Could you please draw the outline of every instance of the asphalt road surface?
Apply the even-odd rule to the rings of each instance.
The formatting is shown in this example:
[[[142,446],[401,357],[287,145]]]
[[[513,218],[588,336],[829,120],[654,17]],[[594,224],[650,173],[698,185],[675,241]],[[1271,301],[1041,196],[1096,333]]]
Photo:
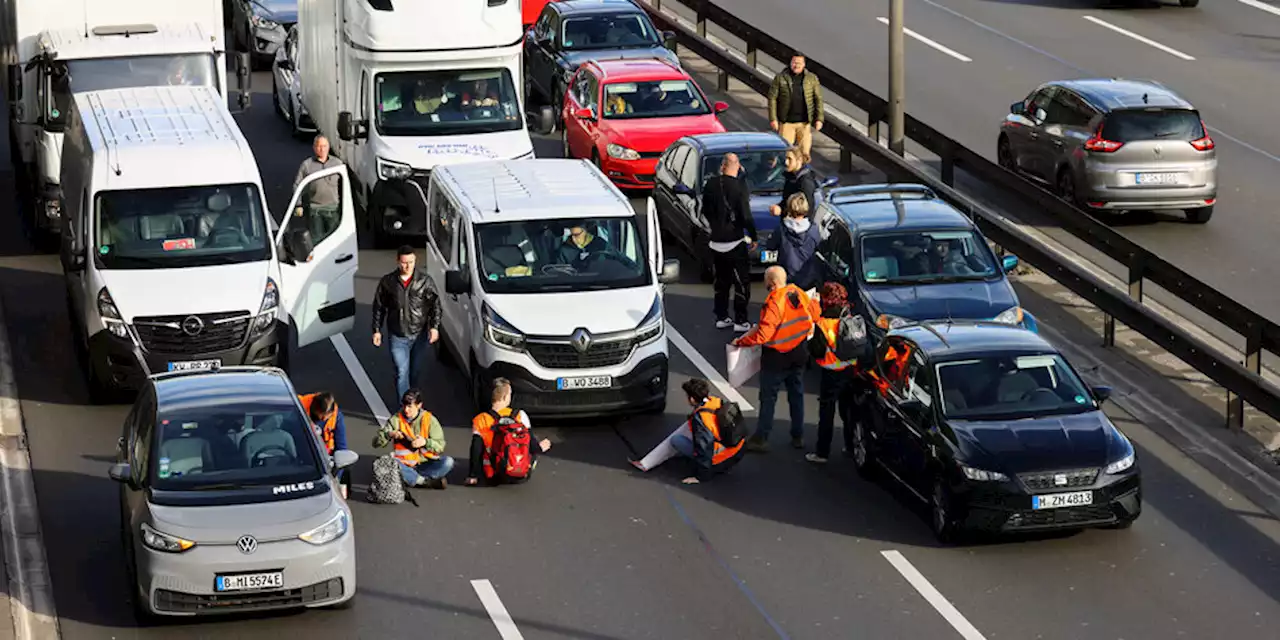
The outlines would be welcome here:
[[[650,447],[682,419],[678,388],[705,360],[722,372],[725,334],[712,328],[708,287],[690,282],[667,289],[668,322],[696,351],[672,347],[671,403],[666,416],[612,422],[536,425],[556,443],[535,481],[521,487],[418,492],[421,508],[352,503],[359,556],[359,589],[354,609],[175,623],[159,629],[133,629],[119,547],[116,488],[106,475],[127,406],[89,407],[82,375],[76,368],[56,257],[32,254],[7,214],[0,218],[0,288],[13,347],[62,636],[69,640],[135,638],[496,638],[500,635],[472,580],[488,580],[524,638],[603,640],[653,638],[951,638],[971,624],[980,638],[1259,638],[1273,635],[1280,618],[1275,523],[1249,515],[1259,511],[1141,426],[1113,416],[1140,446],[1148,503],[1143,517],[1129,532],[1093,531],[955,548],[936,547],[922,517],[888,489],[859,480],[848,461],[837,455],[827,467],[813,467],[785,446],[747,460],[732,474],[706,486],[682,487],[678,467],[639,476],[624,463],[632,448]],[[367,457],[357,471],[357,486],[367,482],[372,419],[393,401],[390,356],[372,347],[368,335],[369,301],[377,276],[393,267],[392,251],[361,251],[357,329],[349,334],[350,358],[326,341],[296,354],[293,381],[300,390],[331,389],[346,412],[352,447]],[[285,207],[293,171],[309,150],[271,113],[269,96],[259,95],[240,123],[254,146],[273,207]],[[470,412],[461,375],[432,361],[424,373],[430,407],[446,425],[449,454],[466,457]],[[381,396],[367,403],[359,385],[366,375]],[[538,154],[555,154],[556,140],[538,140]],[[810,394],[808,443],[812,444],[815,403]],[[782,446],[787,424],[780,423],[773,444]],[[745,396],[755,402],[754,381]]]
[[[1154,4],[1102,10],[1096,0],[905,0],[906,26],[920,37],[906,36],[906,111],[994,161],[999,123],[1009,107],[1044,81],[1081,77],[1127,77],[1156,79],[1183,95],[1199,108],[1216,142],[1220,162],[1219,199],[1214,217],[1206,226],[1185,224],[1180,213],[1115,220],[1118,230],[1151,251],[1273,320],[1280,320],[1280,290],[1274,286],[1273,248],[1280,229],[1275,213],[1275,181],[1280,169],[1280,127],[1275,127],[1274,106],[1280,99],[1280,4],[1272,0],[1208,0],[1195,10]],[[798,47],[857,83],[883,96],[887,95],[887,1],[798,0],[784,3],[770,0],[716,0],[720,5],[784,42]],[[1037,226],[1042,223],[1031,211],[1008,212]],[[1052,234],[1077,250],[1081,247],[1064,232]],[[664,5],[689,18],[692,14],[670,1]]]

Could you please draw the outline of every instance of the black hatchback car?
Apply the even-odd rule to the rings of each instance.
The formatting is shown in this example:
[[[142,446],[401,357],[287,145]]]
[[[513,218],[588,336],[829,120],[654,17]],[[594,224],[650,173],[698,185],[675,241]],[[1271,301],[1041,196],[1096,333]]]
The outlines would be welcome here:
[[[852,455],[860,473],[869,477],[881,469],[930,506],[932,528],[940,541],[951,541],[963,532],[977,530],[996,533],[1072,528],[1128,528],[1141,513],[1141,480],[1134,447],[1099,408],[1112,392],[1109,387],[1087,388],[1069,362],[1037,333],[1005,324],[986,322],[925,323],[888,332],[876,349],[873,392],[865,407],[865,419],[851,433]]]

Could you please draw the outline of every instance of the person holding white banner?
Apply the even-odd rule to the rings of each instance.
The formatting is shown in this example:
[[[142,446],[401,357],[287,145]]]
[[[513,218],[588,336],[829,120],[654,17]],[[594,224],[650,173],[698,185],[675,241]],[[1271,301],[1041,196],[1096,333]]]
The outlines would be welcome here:
[[[695,484],[710,479],[713,475],[726,472],[740,460],[745,440],[741,434],[741,413],[736,404],[712,395],[709,381],[695,378],[685,382],[682,387],[693,410],[689,418],[642,459],[628,461],[638,470],[646,472],[677,456],[682,456],[695,462],[696,474],[683,479],[683,484]]]

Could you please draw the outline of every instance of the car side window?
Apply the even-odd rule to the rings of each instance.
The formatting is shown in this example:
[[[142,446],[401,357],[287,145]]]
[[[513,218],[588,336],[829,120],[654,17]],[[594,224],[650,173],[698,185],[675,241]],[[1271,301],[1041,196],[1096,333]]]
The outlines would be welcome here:
[[[1043,109],[1047,115],[1050,109],[1054,90],[1055,88],[1050,86],[1041,88],[1032,94],[1028,99],[1026,103],[1026,114],[1033,118],[1037,109]]]
[[[453,231],[456,221],[456,213],[450,201],[444,195],[439,188],[433,185],[429,204],[431,236],[433,242],[446,264],[452,259]]]
[[[906,398],[918,400],[926,407],[932,406],[934,386],[931,374],[931,370],[924,357],[919,351],[915,350],[908,361],[907,374],[901,391]]]
[[[601,113],[599,106],[599,97],[600,89],[599,78],[593,73],[587,72],[582,105],[583,106],[590,108],[595,116],[599,117]]]
[[[841,221],[833,219],[830,225],[829,233],[820,246],[820,254],[834,272],[842,277],[849,277],[852,273],[852,268],[854,264],[854,249],[852,236],[845,224]]]
[[[667,157],[667,161],[664,169],[668,172],[670,180],[674,183],[679,183],[682,169],[690,153],[690,146],[679,144],[672,147]]]
[[[465,221],[459,220],[460,231],[458,234],[458,263],[457,268],[465,273],[469,262],[469,238],[472,236],[469,228]]]
[[[695,154],[685,154],[680,166],[679,174],[679,183],[694,189],[700,185],[697,180],[698,176],[699,163]]]
[[[1076,94],[1070,91],[1060,90],[1054,101],[1061,104],[1063,125],[1073,127],[1086,127],[1095,115],[1093,109]]]
[[[579,69],[571,84],[570,98],[580,106],[585,106],[586,89],[588,72],[584,69]]]
[[[554,13],[554,9],[549,3],[543,10],[534,26],[534,33],[536,41],[541,41],[545,39],[552,33],[550,27]]]
[[[157,408],[154,390],[148,390],[137,405],[137,412],[135,418],[136,429],[132,445],[133,449],[130,456],[131,471],[136,484],[141,486],[148,474],[151,448],[155,423],[155,417]]]

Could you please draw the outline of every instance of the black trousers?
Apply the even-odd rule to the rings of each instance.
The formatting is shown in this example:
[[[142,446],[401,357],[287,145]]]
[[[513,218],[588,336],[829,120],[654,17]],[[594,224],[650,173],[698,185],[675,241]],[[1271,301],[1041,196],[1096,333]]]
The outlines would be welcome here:
[[[739,244],[731,252],[722,253],[712,250],[714,278],[714,312],[717,320],[729,318],[728,308],[729,294],[732,288],[734,295],[734,307],[732,319],[735,323],[744,324],[748,323],[748,307],[750,299],[750,265],[748,257],[748,248],[745,242]]]
[[[852,427],[859,419],[855,405],[855,396],[858,387],[852,369],[837,371],[822,369],[820,373],[818,433],[816,452],[818,456],[829,458],[834,433],[835,419],[837,415],[841,418],[844,444],[847,451],[852,448]]]

